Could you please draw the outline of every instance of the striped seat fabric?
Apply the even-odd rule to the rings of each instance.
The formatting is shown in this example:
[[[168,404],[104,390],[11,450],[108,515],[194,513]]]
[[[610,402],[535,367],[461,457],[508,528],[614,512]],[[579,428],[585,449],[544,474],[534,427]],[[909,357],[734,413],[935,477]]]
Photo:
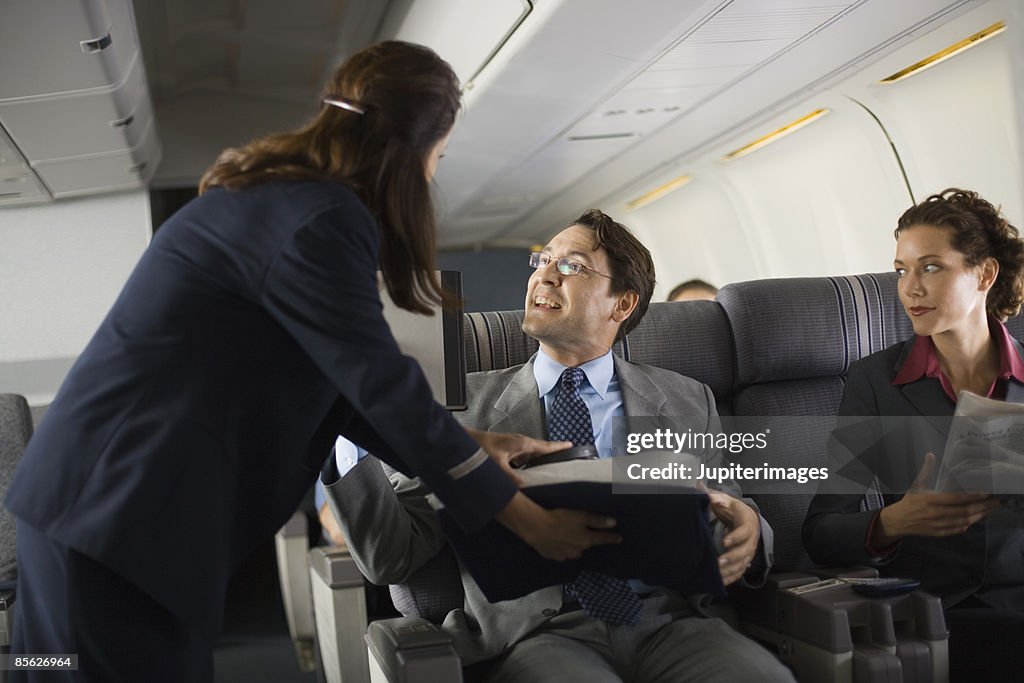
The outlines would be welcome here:
[[[728,396],[734,380],[732,338],[723,310],[715,302],[698,301],[694,302],[653,302],[644,318],[631,333],[614,345],[613,352],[627,360],[662,367],[695,378],[710,386],[720,400]],[[465,353],[467,372],[503,369],[524,363],[537,351],[538,343],[522,333],[523,310],[501,312],[469,313],[464,316]]]

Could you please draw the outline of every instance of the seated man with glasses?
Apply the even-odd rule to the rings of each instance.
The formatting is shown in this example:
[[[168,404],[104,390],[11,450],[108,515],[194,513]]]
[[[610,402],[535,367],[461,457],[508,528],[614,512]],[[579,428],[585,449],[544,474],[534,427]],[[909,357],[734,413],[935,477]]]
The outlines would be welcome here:
[[[634,328],[646,312],[655,285],[654,265],[648,251],[625,227],[593,209],[556,235],[543,250],[529,255],[535,270],[527,285],[523,331],[540,342],[539,352],[525,365],[467,376],[469,410],[456,416],[465,425],[595,446],[600,457],[616,456],[612,440],[612,420],[621,416],[687,418],[703,430],[718,417],[709,387],[670,371],[625,361],[611,353],[613,342]],[[792,681],[791,673],[768,652],[710,614],[699,596],[683,596],[667,589],[596,575],[604,580],[546,587],[516,600],[490,604],[467,572],[462,572],[466,607],[449,612],[441,627],[451,636],[464,664],[483,662],[485,681],[637,681]],[[326,488],[354,558],[371,582],[403,583],[441,549],[445,541],[421,482],[393,472],[388,480],[378,460],[367,456],[353,466],[339,464],[340,476]],[[719,569],[726,585],[745,579],[760,584],[770,563],[771,531],[752,505],[740,500],[737,485],[727,482],[728,493],[711,491],[711,509],[725,533]],[[719,451],[696,454],[715,467]]]

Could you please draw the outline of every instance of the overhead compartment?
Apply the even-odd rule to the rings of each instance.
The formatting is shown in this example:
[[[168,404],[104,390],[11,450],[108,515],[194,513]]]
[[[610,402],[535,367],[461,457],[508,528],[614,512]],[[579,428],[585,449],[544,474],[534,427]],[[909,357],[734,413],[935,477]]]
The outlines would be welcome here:
[[[156,136],[155,126],[150,122],[137,146],[117,152],[37,162],[33,165],[36,174],[48,187],[54,198],[73,196],[135,188],[145,185],[151,177],[160,158],[160,149]]]
[[[13,100],[0,100],[0,119],[8,133],[23,154],[34,162],[77,156],[97,154],[132,148],[139,144],[152,119],[152,111],[141,63],[137,52],[130,64],[124,80],[112,87]]]
[[[51,195],[32,172],[13,177],[0,177],[0,205],[17,204],[49,200]]]
[[[27,97],[106,87],[122,81],[129,65],[138,48],[130,0],[4,0],[0,25],[0,99]]]
[[[0,204],[62,197],[144,186],[160,160],[160,149],[130,0],[5,0],[0,28],[0,123],[23,170],[18,181],[7,179],[0,186]],[[23,191],[7,191],[14,184]]]

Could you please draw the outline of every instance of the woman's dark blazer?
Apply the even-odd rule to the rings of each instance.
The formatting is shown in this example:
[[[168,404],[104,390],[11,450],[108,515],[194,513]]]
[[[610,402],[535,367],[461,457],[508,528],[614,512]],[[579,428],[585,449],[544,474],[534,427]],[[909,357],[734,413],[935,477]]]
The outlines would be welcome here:
[[[813,561],[827,565],[875,564],[883,575],[920,578],[923,589],[943,597],[948,607],[978,590],[987,576],[1012,574],[1021,578],[1004,598],[1024,608],[1024,558],[1020,532],[1000,535],[1000,544],[1010,540],[1014,545],[993,553],[994,533],[985,522],[973,525],[966,533],[947,538],[904,537],[895,556],[883,562],[871,557],[864,546],[867,528],[877,510],[863,510],[864,492],[877,474],[885,505],[897,502],[915,479],[929,451],[941,462],[954,408],[937,378],[924,378],[896,387],[892,383],[913,346],[915,337],[851,364],[840,408],[837,426],[828,443],[830,478],[822,483],[811,503],[803,527],[803,542]],[[1024,385],[1011,378],[1008,383],[1006,401],[1024,402]],[[1014,339],[1016,353],[1024,358],[1024,348]],[[990,566],[997,561],[1002,567]]]
[[[237,563],[285,522],[312,484],[337,435],[342,433],[404,472],[422,477],[468,528],[479,526],[501,509],[514,492],[514,485],[490,459],[448,473],[476,453],[477,445],[435,401],[417,363],[400,352],[383,317],[377,282],[379,235],[375,220],[350,190],[331,182],[276,182],[234,191],[215,189],[194,200],[160,227],[106,318],[66,378],[17,469],[5,503],[15,516],[53,539],[108,566],[196,628],[218,633],[226,584]]]

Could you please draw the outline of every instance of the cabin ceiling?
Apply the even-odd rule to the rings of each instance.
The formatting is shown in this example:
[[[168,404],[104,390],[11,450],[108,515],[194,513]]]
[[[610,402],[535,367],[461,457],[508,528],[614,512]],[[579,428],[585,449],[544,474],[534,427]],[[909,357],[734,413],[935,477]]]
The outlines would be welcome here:
[[[467,113],[454,134],[438,178],[446,202],[445,227],[449,241],[518,245],[542,241],[583,211],[634,185],[637,196],[659,184],[646,181],[717,143],[863,67],[979,3],[942,0],[905,0],[897,4],[883,0],[793,0],[671,1],[648,0],[643,3],[561,2],[537,33],[529,34],[527,21],[504,48],[522,58],[492,62],[467,96]],[[586,26],[586,30],[566,32],[567,26]]]
[[[758,122],[798,98],[880,58],[930,28],[982,3],[978,0],[675,0],[295,0],[130,0],[162,158],[148,184],[158,188],[192,186],[219,151],[265,133],[294,127],[316,112],[319,90],[330,72],[349,55],[380,39],[400,38],[430,45],[453,64],[465,86],[465,107],[437,176],[443,245],[520,245],[542,240],[583,210]],[[6,143],[0,127],[0,172],[6,158],[18,161],[18,138]],[[61,3],[12,0],[12,7],[48,6],[53,14]],[[127,4],[129,0],[78,0],[82,6]],[[21,149],[28,166],[38,165]],[[5,98],[0,77],[0,105]]]

